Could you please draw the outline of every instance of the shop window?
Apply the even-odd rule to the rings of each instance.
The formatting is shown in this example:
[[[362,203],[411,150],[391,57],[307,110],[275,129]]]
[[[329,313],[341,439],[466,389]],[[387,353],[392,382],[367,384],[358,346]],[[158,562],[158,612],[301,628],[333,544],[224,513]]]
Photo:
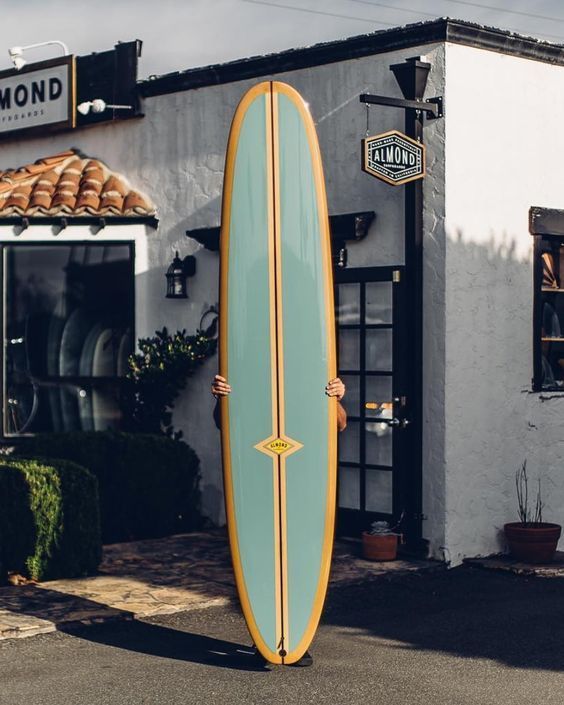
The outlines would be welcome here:
[[[535,363],[535,373],[533,379],[533,387],[536,391],[547,390],[557,390],[564,391],[564,238],[552,236],[535,237],[535,323],[534,327]]]
[[[128,243],[62,244],[19,244],[2,246],[3,280],[3,323],[4,345],[3,370],[3,434],[9,436],[46,432],[103,430],[121,427],[120,399],[128,357],[132,351],[134,338],[134,292],[133,245]]]

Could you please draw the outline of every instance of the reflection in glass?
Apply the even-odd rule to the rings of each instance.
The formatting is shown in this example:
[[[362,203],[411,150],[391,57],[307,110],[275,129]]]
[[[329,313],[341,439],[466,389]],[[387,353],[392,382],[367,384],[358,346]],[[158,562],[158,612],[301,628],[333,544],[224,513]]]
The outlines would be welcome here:
[[[339,507],[351,509],[359,509],[360,505],[360,493],[359,472],[359,468],[339,467],[339,496],[338,501]]]
[[[367,418],[375,418],[379,417],[388,418],[393,418],[392,408],[393,404],[392,399],[392,376],[368,376],[366,379],[366,394],[365,413]]]
[[[392,428],[385,423],[371,422],[365,422],[366,432],[365,436],[366,462],[369,464],[376,464],[389,466],[392,465]]]
[[[345,395],[341,402],[347,412],[348,415],[353,416],[360,416],[360,377],[356,375],[342,375],[341,377],[346,389]]]
[[[345,370],[358,370],[360,365],[360,349],[359,345],[360,335],[359,331],[354,329],[341,329],[339,332],[339,368]]]
[[[46,431],[101,430],[118,426],[120,418],[117,378],[126,374],[127,359],[133,348],[133,277],[130,246],[126,245],[17,245],[4,247],[5,285],[5,313],[4,328],[5,350],[4,370],[6,390],[5,409],[5,433],[12,434]]]
[[[392,282],[382,281],[384,282],[370,282],[366,283],[365,297],[366,319],[366,324],[390,324],[393,322],[392,315]]]
[[[393,362],[392,353],[392,329],[370,329],[366,331],[366,369],[373,371],[391,371]]]
[[[543,389],[564,389],[564,338],[562,334],[564,318],[564,295],[548,291],[542,291],[542,297],[543,301],[541,330],[542,376],[541,382]]]
[[[551,238],[542,238],[541,243],[542,251],[541,255],[542,265],[542,290],[541,294],[542,306],[541,331],[541,385],[543,389],[551,389],[560,390],[564,389],[564,296],[563,292],[564,282],[564,247]]]
[[[338,296],[337,319],[338,324],[359,324],[360,320],[360,285],[357,283],[349,283],[345,284],[340,284],[338,288]]]
[[[341,461],[354,462],[359,462],[360,458],[359,455],[360,451],[359,438],[359,421],[349,421],[345,430],[339,436],[339,458]]]
[[[371,469],[366,469],[366,493],[365,502],[367,511],[371,511],[385,513],[392,513],[393,502],[392,491],[392,473],[389,471],[382,471]]]

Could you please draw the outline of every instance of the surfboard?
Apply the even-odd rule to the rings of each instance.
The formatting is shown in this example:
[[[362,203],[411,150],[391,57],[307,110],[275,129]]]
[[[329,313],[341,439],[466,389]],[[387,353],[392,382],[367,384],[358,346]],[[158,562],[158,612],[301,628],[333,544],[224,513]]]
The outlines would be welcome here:
[[[59,373],[61,377],[79,375],[80,358],[84,341],[92,325],[91,315],[82,307],[77,307],[70,315],[65,323],[61,338],[59,357]],[[60,397],[63,425],[64,431],[71,431],[80,430],[79,403],[79,389],[75,384],[60,386]]]
[[[327,381],[336,376],[335,330],[330,236],[322,164],[315,128],[308,106],[296,90],[286,84],[267,81],[254,86],[244,95],[234,115],[227,147],[223,192],[220,257],[220,372],[229,382],[233,391],[221,401],[221,432],[225,504],[233,568],[243,613],[255,646],[270,663],[290,664],[299,660],[311,644],[320,618],[327,589],[333,540],[336,496],[336,400],[325,395]]]
[[[118,377],[122,377],[126,376],[129,370],[128,360],[133,350],[133,344],[131,328],[127,328],[121,338],[118,349],[117,360],[117,373]]]
[[[49,327],[47,341],[47,372],[49,376],[57,377],[59,374],[59,367],[60,347],[63,330],[69,314],[68,307],[64,292],[60,297],[52,312]],[[53,431],[60,432],[65,430],[64,426],[59,388],[51,387],[48,391],[50,410],[50,414],[53,426]]]
[[[92,377],[111,377],[116,375],[117,367],[113,338],[113,329],[109,327],[104,329],[98,338],[95,346],[92,367]],[[92,406],[94,430],[103,431],[116,426],[117,417],[115,401],[107,388],[101,388],[93,387],[92,394]]]
[[[79,375],[85,377],[91,377],[93,374],[93,363],[97,341],[104,330],[104,325],[98,321],[92,327],[90,331],[86,336],[81,352],[79,366]],[[79,393],[78,404],[81,427],[83,431],[91,431],[95,430],[94,426],[93,405],[93,394],[91,386],[84,390],[85,394],[82,397]]]

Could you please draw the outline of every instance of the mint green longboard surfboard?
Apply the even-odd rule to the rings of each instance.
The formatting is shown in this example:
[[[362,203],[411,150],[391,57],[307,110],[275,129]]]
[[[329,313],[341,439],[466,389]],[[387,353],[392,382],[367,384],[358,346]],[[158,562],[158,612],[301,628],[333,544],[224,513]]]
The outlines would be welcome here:
[[[263,82],[250,89],[241,100],[234,117],[228,144],[222,206],[220,295],[220,372],[230,383],[233,392],[221,401],[221,428],[225,499],[231,551],[238,593],[249,631],[259,652],[271,663],[291,664],[299,660],[310,645],[320,618],[328,582],[334,529],[336,490],[336,400],[323,393],[328,380],[336,376],[335,333],[331,254],[327,207],[321,160],[314,124],[306,103],[292,87],[278,82]]]

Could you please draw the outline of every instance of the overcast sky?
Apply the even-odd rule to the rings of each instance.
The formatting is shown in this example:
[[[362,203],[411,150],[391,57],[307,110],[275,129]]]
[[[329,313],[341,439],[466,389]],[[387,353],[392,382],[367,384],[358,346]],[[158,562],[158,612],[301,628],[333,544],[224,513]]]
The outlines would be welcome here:
[[[66,42],[71,52],[78,55],[110,49],[117,41],[143,39],[143,52],[140,65],[140,77],[164,73],[366,33],[395,26],[447,16],[504,28],[564,44],[564,4],[559,0],[526,1],[480,0],[381,0],[196,0],[93,0],[89,2],[61,0],[0,0],[0,68],[10,68],[8,48],[54,39]],[[57,55],[60,51],[51,47],[28,52],[29,60],[39,60]]]

